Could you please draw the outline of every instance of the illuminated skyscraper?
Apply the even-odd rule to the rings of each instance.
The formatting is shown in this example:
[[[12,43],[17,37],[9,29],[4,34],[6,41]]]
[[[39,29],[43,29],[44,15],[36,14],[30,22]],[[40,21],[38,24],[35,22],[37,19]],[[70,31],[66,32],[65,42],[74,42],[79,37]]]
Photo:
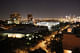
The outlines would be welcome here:
[[[32,14],[28,14],[27,16],[28,20],[29,23],[33,23],[33,18]]]
[[[33,17],[32,14],[29,14],[27,15],[28,21],[32,21]]]
[[[13,12],[10,16],[10,24],[20,24],[21,18],[20,14],[16,12],[14,14]],[[9,23],[9,22],[8,21],[8,23]]]

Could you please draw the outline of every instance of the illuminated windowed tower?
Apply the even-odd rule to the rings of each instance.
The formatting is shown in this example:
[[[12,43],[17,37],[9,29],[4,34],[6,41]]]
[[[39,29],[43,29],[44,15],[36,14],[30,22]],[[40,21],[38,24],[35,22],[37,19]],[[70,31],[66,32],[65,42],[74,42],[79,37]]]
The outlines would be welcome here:
[[[28,20],[29,23],[33,23],[33,18],[32,14],[28,14],[27,16]]]
[[[10,20],[12,24],[20,24],[21,18],[20,14],[16,12],[10,15]]]

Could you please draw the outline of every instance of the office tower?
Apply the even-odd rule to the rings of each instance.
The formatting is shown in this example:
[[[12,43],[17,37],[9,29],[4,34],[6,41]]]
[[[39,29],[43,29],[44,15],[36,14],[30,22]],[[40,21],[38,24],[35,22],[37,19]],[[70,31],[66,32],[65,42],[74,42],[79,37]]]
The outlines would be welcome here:
[[[11,14],[10,15],[10,20],[12,24],[20,24],[21,18],[20,14],[16,12]]]

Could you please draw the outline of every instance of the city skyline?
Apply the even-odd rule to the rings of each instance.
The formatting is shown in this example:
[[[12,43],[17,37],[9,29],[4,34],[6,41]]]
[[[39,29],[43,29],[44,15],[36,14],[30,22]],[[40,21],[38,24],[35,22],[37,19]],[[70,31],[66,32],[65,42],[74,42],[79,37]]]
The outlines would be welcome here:
[[[0,5],[1,6],[0,11],[0,18],[5,19],[9,18],[10,14],[13,12],[18,12],[22,15],[20,16],[27,17],[27,14],[31,13],[34,17],[56,17],[65,16],[70,14],[74,15],[78,15],[76,16],[80,15],[80,8],[79,4],[80,6],[80,1],[78,0],[11,0],[13,1],[9,0],[1,0]]]

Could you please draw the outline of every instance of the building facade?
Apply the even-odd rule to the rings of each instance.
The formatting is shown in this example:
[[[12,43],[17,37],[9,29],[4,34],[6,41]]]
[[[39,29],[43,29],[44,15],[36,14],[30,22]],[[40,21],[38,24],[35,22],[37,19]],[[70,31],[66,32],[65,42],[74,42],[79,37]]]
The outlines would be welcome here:
[[[19,13],[15,12],[15,13],[10,14],[10,18],[8,22],[8,24],[20,24],[21,20],[21,17]]]

